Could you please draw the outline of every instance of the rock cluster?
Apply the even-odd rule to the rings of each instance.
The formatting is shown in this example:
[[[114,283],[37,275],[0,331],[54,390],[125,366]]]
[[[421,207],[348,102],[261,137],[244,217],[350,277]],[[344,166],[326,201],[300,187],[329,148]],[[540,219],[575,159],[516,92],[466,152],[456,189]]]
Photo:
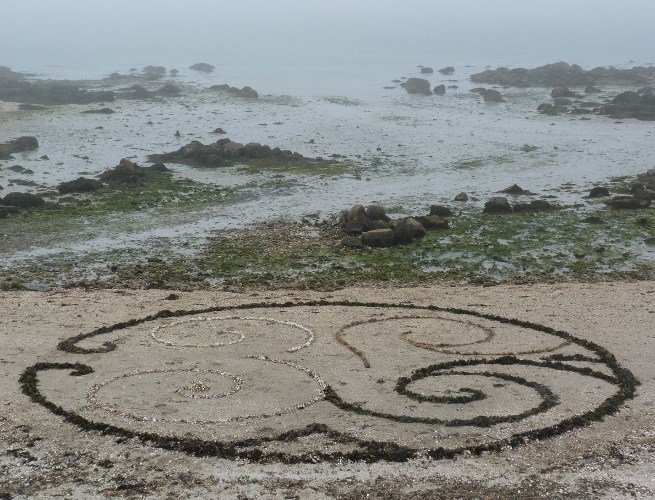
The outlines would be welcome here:
[[[655,79],[655,67],[635,67],[631,69],[622,69],[600,67],[587,71],[575,64],[571,65],[565,62],[557,62],[532,69],[500,67],[494,70],[488,70],[472,75],[471,80],[476,83],[483,83],[507,86],[524,87],[545,87],[594,86],[601,82],[622,83],[636,83],[647,84]]]
[[[227,92],[235,95],[238,97],[248,98],[251,99],[258,98],[258,93],[252,87],[246,86],[240,89],[236,87],[233,87],[227,84],[209,86],[209,90],[216,91]]]
[[[31,208],[39,208],[45,206],[46,203],[44,199],[39,196],[30,193],[14,192],[9,192],[4,198],[0,198],[0,218],[5,218],[10,214],[18,212],[20,209]]]
[[[38,81],[32,82],[21,79],[0,79],[0,101],[47,105],[74,104],[87,104],[101,102],[112,102],[115,98],[112,91],[91,91],[81,88],[77,85],[70,82],[46,81]]]
[[[303,155],[289,150],[283,150],[253,142],[245,144],[235,142],[226,137],[213,143],[205,145],[198,141],[194,141],[173,152],[153,155],[149,157],[151,161],[160,162],[170,162],[187,164],[197,166],[217,167],[232,164],[237,161],[244,161],[268,158],[281,161],[291,161],[304,159]]]
[[[29,136],[23,136],[12,140],[7,143],[0,143],[0,159],[9,159],[13,153],[17,153],[21,152],[34,150],[38,148],[38,141],[35,137]]]
[[[359,204],[354,206],[348,211],[343,212],[340,221],[340,226],[347,235],[342,241],[343,246],[356,247],[368,246],[373,247],[390,247],[395,245],[406,244],[424,237],[428,230],[445,229],[449,227],[448,220],[434,213],[436,211],[443,213],[443,207],[432,206],[429,215],[417,217],[409,217],[394,221],[386,215],[385,209],[378,205],[370,205],[366,207]]]
[[[168,168],[162,163],[157,163],[149,167],[142,167],[128,159],[120,159],[119,164],[115,167],[104,172],[100,175],[100,180],[107,183],[111,186],[118,187],[129,187],[142,185],[148,178],[159,175],[165,174],[170,172]],[[78,179],[73,182],[80,186],[84,186],[83,182]],[[61,184],[59,187],[61,193]],[[90,186],[94,184],[87,184]]]

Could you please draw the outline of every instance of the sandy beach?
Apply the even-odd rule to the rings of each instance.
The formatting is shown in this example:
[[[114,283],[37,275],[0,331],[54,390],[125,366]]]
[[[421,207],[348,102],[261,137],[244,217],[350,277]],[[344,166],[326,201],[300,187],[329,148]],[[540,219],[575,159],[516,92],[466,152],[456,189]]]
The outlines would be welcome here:
[[[654,350],[655,281],[484,287],[434,285],[417,288],[351,288],[333,292],[278,291],[240,293],[57,289],[47,293],[2,292],[0,366],[3,390],[0,400],[0,498],[82,498],[108,496],[140,498],[497,498],[646,498],[654,495]]]

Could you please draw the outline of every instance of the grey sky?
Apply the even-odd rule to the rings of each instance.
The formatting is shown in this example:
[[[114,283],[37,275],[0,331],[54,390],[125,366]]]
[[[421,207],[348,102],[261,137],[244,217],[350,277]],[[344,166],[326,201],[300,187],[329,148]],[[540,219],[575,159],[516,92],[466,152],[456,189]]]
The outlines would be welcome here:
[[[362,54],[381,52],[402,56],[403,52],[426,53],[458,53],[487,59],[492,64],[505,60],[510,52],[516,60],[560,59],[583,64],[588,62],[571,60],[572,54],[594,54],[594,63],[602,61],[609,64],[632,58],[655,62],[655,29],[655,3],[651,0],[551,0],[544,2],[521,0],[470,0],[462,1],[412,0],[401,2],[394,0],[195,0],[114,0],[107,2],[92,0],[0,0],[3,14],[3,28],[0,34],[0,63],[20,68],[20,62],[65,64],[75,60],[78,65],[95,58],[109,60],[113,63],[163,59],[179,59],[220,61],[228,54],[237,57],[265,58],[273,51],[285,51],[300,64],[314,51],[320,56],[349,57],[355,52]]]

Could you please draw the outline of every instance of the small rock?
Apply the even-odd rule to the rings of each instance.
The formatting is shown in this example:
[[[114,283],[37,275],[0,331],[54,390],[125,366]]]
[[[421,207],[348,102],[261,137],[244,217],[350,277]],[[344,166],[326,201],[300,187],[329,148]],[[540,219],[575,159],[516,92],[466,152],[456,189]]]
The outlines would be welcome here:
[[[347,236],[342,239],[341,244],[346,247],[351,248],[363,248],[364,245],[360,239],[356,237],[352,236]]]
[[[393,246],[395,242],[394,231],[391,229],[379,229],[377,230],[367,231],[362,233],[361,240],[362,243],[370,247],[389,247]]]
[[[468,200],[468,196],[466,193],[462,192],[455,196],[454,201],[458,201],[463,202]]]
[[[606,197],[610,195],[609,190],[605,187],[597,186],[593,188],[592,188],[588,196],[589,198]]]

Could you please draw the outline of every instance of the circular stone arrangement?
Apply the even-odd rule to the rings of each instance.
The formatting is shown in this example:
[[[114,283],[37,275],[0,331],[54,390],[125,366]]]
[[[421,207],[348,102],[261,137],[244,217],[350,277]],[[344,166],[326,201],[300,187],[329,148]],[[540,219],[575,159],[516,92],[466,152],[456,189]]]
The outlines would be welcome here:
[[[213,317],[207,317],[199,316],[197,317],[185,318],[154,327],[151,332],[151,338],[157,342],[168,346],[205,348],[230,346],[242,342],[245,338],[245,334],[239,330],[219,330],[215,332],[217,336],[232,334],[239,337],[234,340],[223,342],[219,341],[211,344],[184,343],[180,343],[162,338],[158,335],[161,330],[165,329],[170,330],[174,327],[183,326],[201,322],[219,322],[233,320],[238,320],[248,322],[258,322],[290,326],[303,332],[306,336],[306,341],[302,344],[294,346],[288,349],[288,352],[294,352],[306,347],[309,347],[314,340],[314,333],[308,328],[300,324],[294,322],[260,317],[251,317],[233,316],[221,317],[217,316]]]
[[[114,415],[116,424],[88,418],[49,399],[39,386],[39,378],[52,370],[66,370],[83,385],[86,375],[94,372],[94,368],[77,360],[69,363],[39,363],[25,370],[20,380],[25,395],[83,430],[92,430],[194,455],[267,462],[368,461],[404,461],[414,457],[450,458],[459,454],[494,451],[557,435],[611,415],[634,395],[639,381],[601,346],[543,325],[462,309],[406,304],[313,301],[293,303],[264,303],[221,306],[193,311],[166,311],[74,336],[58,345],[60,349],[73,355],[112,352],[120,347],[109,339],[101,347],[81,348],[78,343],[171,317],[176,320],[150,328],[151,339],[166,346],[197,348],[229,347],[206,358],[226,368],[142,368],[116,374],[86,390],[89,411]],[[266,335],[266,325],[288,326],[302,331],[306,342],[286,350],[293,357],[303,348],[303,363],[248,353],[242,329],[219,327],[236,321],[255,325]],[[256,427],[270,429],[256,438],[213,440],[185,432],[169,434],[172,425],[225,425],[246,420],[258,422]],[[342,320],[320,345],[313,344],[314,331],[298,322],[245,314],[239,316],[238,311],[268,311],[302,317],[307,324],[313,315],[329,311],[332,326],[336,317]],[[203,327],[220,325],[209,333],[221,340],[210,343],[176,342],[160,334],[202,323]],[[446,435],[451,427],[462,428],[460,443],[448,441],[442,446],[411,444],[419,434]],[[604,390],[572,412],[561,401],[576,402],[581,399],[576,388],[587,380]],[[495,342],[501,330],[507,346],[516,341],[521,348],[481,353],[464,349]],[[137,422],[166,423],[168,431],[141,430]],[[521,399],[509,405],[497,398],[508,392]],[[275,434],[273,427],[262,427],[265,418],[286,429]],[[259,362],[292,371],[257,370]],[[156,389],[145,394],[137,382],[146,380]],[[319,449],[306,444],[313,439],[329,444]],[[381,373],[396,380],[393,386],[385,385]],[[288,415],[307,408],[303,418]],[[347,375],[360,378],[358,384],[350,384]],[[124,419],[136,421],[133,426],[120,424]],[[565,347],[570,348],[557,354],[543,355]],[[265,346],[276,346],[269,334]],[[355,431],[362,423],[368,432]],[[379,440],[370,437],[383,430]],[[207,314],[227,312],[225,316]]]

